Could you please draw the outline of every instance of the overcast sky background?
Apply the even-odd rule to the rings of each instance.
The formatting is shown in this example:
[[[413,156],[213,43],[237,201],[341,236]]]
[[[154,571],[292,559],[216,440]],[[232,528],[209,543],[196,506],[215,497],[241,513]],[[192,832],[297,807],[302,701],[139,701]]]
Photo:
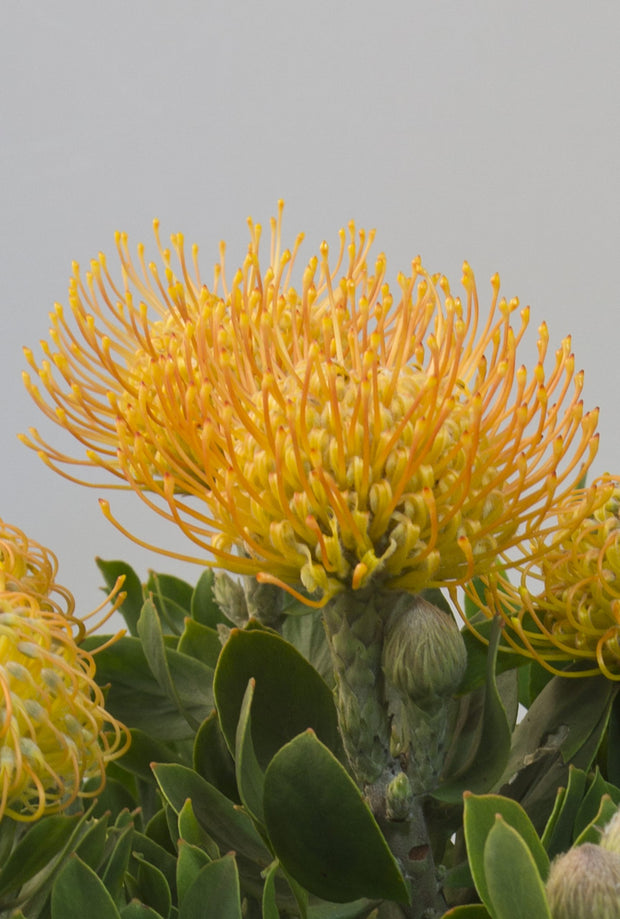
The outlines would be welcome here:
[[[229,241],[228,267],[236,267],[247,247],[247,215],[267,225],[280,197],[286,200],[284,225],[287,244],[302,230],[306,233],[302,262],[350,220],[377,229],[376,251],[385,250],[391,279],[419,252],[428,270],[444,272],[457,287],[464,257],[474,267],[482,303],[490,299],[489,277],[499,270],[504,294],[531,305],[533,330],[545,318],[554,344],[572,332],[577,365],[586,371],[585,405],[601,407],[602,443],[594,470],[620,472],[618,270],[620,235],[620,4],[613,2],[386,0],[317,0],[313,3],[128,0],[36,2],[4,0],[0,40],[2,295],[0,310],[0,367],[3,446],[0,516],[57,552],[61,582],[71,588],[83,613],[98,603],[100,578],[93,557],[128,559],[144,579],[149,567],[197,579],[200,570],[143,552],[121,536],[101,517],[96,491],[72,485],[49,471],[15,436],[33,424],[52,433],[22,387],[23,344],[38,350],[54,300],[65,303],[72,259],[84,265],[102,249],[114,265],[113,231],[128,230],[132,246],[142,239],[153,254],[151,221],[159,216],[164,237],[178,230],[200,245],[203,275],[210,277],[220,238]],[[129,497],[107,492],[116,510],[152,541],[184,549],[182,538]]]

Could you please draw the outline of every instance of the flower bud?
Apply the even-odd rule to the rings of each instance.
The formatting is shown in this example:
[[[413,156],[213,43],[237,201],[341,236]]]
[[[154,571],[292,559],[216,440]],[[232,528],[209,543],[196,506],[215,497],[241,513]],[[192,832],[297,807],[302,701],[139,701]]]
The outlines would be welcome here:
[[[245,593],[242,585],[223,571],[214,571],[213,592],[213,597],[228,619],[236,625],[242,628],[247,622],[249,617]]]
[[[465,672],[467,657],[464,640],[453,618],[420,596],[407,596],[406,601],[398,605],[388,620],[385,630],[382,659],[382,666],[387,682],[422,708],[440,698],[451,695],[458,687]]]
[[[387,787],[386,794],[386,814],[389,820],[398,821],[409,819],[414,795],[408,776],[403,772],[399,772],[390,782]]]
[[[589,843],[585,843],[572,849],[556,858],[552,863],[546,888],[548,902],[553,919],[616,919],[620,914],[620,856],[600,846]]]
[[[620,809],[618,809],[615,814],[605,828],[601,840],[600,845],[604,848],[620,856]]]

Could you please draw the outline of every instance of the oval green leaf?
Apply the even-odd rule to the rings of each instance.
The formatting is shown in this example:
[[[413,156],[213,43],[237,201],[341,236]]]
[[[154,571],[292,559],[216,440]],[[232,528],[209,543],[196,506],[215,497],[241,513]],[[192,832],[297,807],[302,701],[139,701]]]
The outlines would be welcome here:
[[[99,919],[120,919],[120,915],[110,894],[95,872],[76,856],[72,855],[54,883],[51,898],[51,919],[81,919],[85,916],[95,916]]]
[[[530,852],[540,876],[546,879],[549,869],[549,859],[529,818],[521,806],[511,799],[497,795],[480,795],[466,794],[464,798],[464,830],[472,876],[481,899],[488,904],[489,896],[483,856],[488,835],[496,823],[496,815],[501,815],[505,822],[517,831]]]
[[[501,816],[497,815],[494,825],[488,835],[484,849],[483,859],[489,899],[488,907],[495,919],[552,919],[547,902],[544,885],[531,852],[523,838],[516,829],[506,823]]]
[[[152,737],[168,742],[193,736],[194,731],[180,712],[179,707],[154,676],[147,662],[141,640],[133,637],[125,637],[96,653],[97,672],[96,677],[100,685],[109,686],[106,697],[106,709],[130,728],[137,727]],[[200,724],[213,708],[212,684],[213,670],[191,657],[167,647],[165,651],[166,666],[176,694],[183,708],[195,724]],[[86,638],[82,646],[92,652],[105,642],[105,637],[97,635]]]
[[[179,919],[205,919],[205,911],[208,907],[208,915],[218,919],[242,919],[239,878],[236,863],[233,855],[228,855],[207,865],[201,870],[187,891],[179,910]]]
[[[275,753],[286,743],[307,728],[312,728],[323,743],[336,752],[341,749],[336,710],[331,690],[318,673],[294,647],[276,634],[257,629],[244,630],[234,629],[221,654],[215,674],[213,687],[215,700],[223,732],[230,750],[234,755],[237,729],[243,699],[250,678],[257,680],[252,709],[253,739],[256,756],[261,767],[265,768]]]
[[[119,576],[124,577],[122,590],[126,595],[124,600],[118,610],[124,618],[131,635],[137,636],[137,624],[144,599],[143,588],[138,576],[130,565],[123,561],[117,560],[108,561],[97,558],[95,561],[103,575],[108,591],[112,591]]]
[[[306,731],[285,745],[274,757],[265,774],[264,810],[267,829],[278,858],[294,879],[313,894],[330,901],[345,902],[362,897],[388,899],[403,903],[408,902],[409,892],[398,866],[373,816],[355,783],[327,747],[310,731]]]
[[[159,764],[153,766],[153,771],[163,794],[177,814],[182,810],[187,799],[191,800],[194,813],[199,823],[223,851],[233,850],[245,856],[262,868],[271,863],[272,857],[255,828],[250,818],[220,792],[189,768],[178,765]]]

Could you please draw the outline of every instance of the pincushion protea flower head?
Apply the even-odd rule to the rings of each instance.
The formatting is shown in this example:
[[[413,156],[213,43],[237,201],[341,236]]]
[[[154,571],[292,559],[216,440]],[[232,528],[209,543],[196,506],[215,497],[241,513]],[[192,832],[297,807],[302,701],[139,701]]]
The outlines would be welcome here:
[[[531,375],[517,362],[517,350],[530,316],[522,309],[517,329],[511,324],[519,302],[499,299],[499,278],[492,279],[492,305],[480,328],[476,286],[468,264],[463,271],[464,301],[452,294],[446,278],[428,274],[416,258],[394,294],[385,280],[385,256],[367,264],[373,234],[342,231],[335,266],[325,243],[303,272],[299,289],[292,284],[292,270],[302,237],[298,237],[291,252],[280,247],[281,210],[273,222],[269,266],[261,271],[259,253],[260,227],[250,222],[251,239],[246,259],[228,287],[222,254],[211,289],[202,282],[193,249],[194,275],[188,270],[181,236],[171,237],[180,268],[175,274],[170,251],[160,248],[164,275],[138,251],[138,267],[131,262],[125,235],[117,237],[122,281],[115,283],[102,254],[83,278],[76,265],[70,287],[71,322],[59,305],[52,315],[51,344],[42,343],[46,358],[39,367],[30,351],[25,352],[45,392],[26,375],[26,385],[43,412],[77,438],[81,450],[70,457],[50,445],[33,429],[25,439],[53,468],[82,466],[104,470],[136,491],[142,500],[179,526],[201,552],[194,559],[295,589],[303,585],[306,602],[321,604],[340,591],[373,584],[412,591],[470,579],[538,527],[549,508],[572,488],[596,452],[596,411],[584,414],[581,401],[582,373],[575,374],[569,338],[563,341],[549,369],[545,369],[549,338],[545,324],[539,330],[538,361]]]
[[[73,599],[68,591],[53,582],[55,559],[49,551],[27,539],[20,531],[2,523],[0,546],[0,725],[0,819],[6,815],[21,821],[35,820],[44,814],[64,809],[79,795],[84,794],[83,785],[87,779],[99,778],[99,787],[88,794],[98,794],[105,781],[105,763],[124,753],[129,739],[124,727],[105,711],[102,692],[94,680],[95,664],[91,654],[79,647],[74,634],[83,635],[85,626],[67,613],[63,613],[50,595],[57,591],[73,608]]]
[[[56,557],[50,550],[29,538],[19,529],[8,524],[0,518],[0,591],[20,591],[44,600],[46,605],[68,615],[73,612],[74,604],[72,594],[55,581],[58,566]]]
[[[592,502],[593,490],[575,492],[558,514],[553,539],[538,537],[532,548],[535,558],[520,565],[520,582],[515,586],[505,574],[490,573],[468,589],[475,603],[488,616],[500,614],[507,625],[503,632],[506,646],[537,660],[550,671],[568,676],[587,676],[601,672],[610,680],[620,680],[620,479],[606,475],[593,484],[600,497]],[[575,662],[569,670],[562,669],[568,662]]]

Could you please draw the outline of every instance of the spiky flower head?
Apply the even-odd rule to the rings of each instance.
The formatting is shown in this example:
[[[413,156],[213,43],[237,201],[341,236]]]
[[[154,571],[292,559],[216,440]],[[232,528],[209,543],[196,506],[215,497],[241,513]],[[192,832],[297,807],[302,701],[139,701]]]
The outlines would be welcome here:
[[[0,591],[22,591],[45,599],[47,603],[51,603],[57,608],[70,614],[72,610],[72,596],[55,582],[57,570],[57,559],[51,551],[28,537],[19,529],[6,523],[0,519]]]
[[[545,512],[573,486],[596,452],[596,411],[584,414],[581,401],[582,373],[575,374],[569,338],[564,340],[547,368],[547,326],[539,326],[538,361],[531,373],[518,363],[517,351],[530,317],[513,301],[499,299],[499,277],[492,278],[492,306],[481,324],[473,271],[463,265],[463,298],[453,295],[444,276],[428,274],[415,258],[408,273],[398,274],[396,293],[387,285],[385,256],[367,263],[373,233],[342,232],[335,266],[325,242],[303,271],[300,288],[292,285],[292,269],[302,236],[291,251],[280,248],[281,210],[273,222],[269,265],[261,270],[259,254],[260,226],[250,223],[251,239],[246,259],[228,287],[222,254],[211,288],[202,282],[193,248],[193,275],[187,267],[181,235],[171,237],[180,268],[174,273],[171,252],[160,247],[163,273],[138,250],[138,267],[131,262],[125,235],[117,236],[122,279],[115,283],[101,254],[83,278],[76,265],[70,287],[71,321],[57,305],[42,365],[25,352],[44,389],[40,391],[26,374],[26,386],[45,413],[74,436],[84,450],[68,457],[32,431],[25,440],[54,468],[82,466],[103,470],[136,491],[142,500],[179,526],[200,551],[193,559],[305,592],[305,602],[321,604],[340,591],[373,585],[411,591],[468,580],[539,527]]]
[[[546,892],[552,919],[617,919],[620,900],[620,856],[597,845],[584,843],[559,856],[552,862],[546,886]]]
[[[51,594],[56,591],[73,609],[73,599],[68,591],[54,582],[55,560],[49,551],[27,539],[22,532],[3,523],[0,547],[2,588],[0,592],[0,820],[5,815],[21,821],[35,820],[44,814],[63,810],[84,792],[84,782],[95,777],[99,784],[87,794],[97,794],[105,783],[105,763],[121,755],[127,747],[129,738],[123,726],[105,711],[103,694],[94,679],[95,665],[92,655],[78,645],[75,637],[84,634],[84,625],[59,608]]]
[[[513,584],[505,574],[496,572],[481,578],[477,585],[468,588],[476,604],[489,616],[500,614],[507,625],[503,632],[506,646],[537,660],[554,673],[562,672],[566,676],[584,676],[602,673],[611,680],[620,680],[620,480],[604,475],[589,491],[577,490],[557,516],[556,529],[545,536],[537,537],[531,548],[534,559],[521,563],[519,584]],[[573,666],[565,670],[567,662],[573,662]]]

